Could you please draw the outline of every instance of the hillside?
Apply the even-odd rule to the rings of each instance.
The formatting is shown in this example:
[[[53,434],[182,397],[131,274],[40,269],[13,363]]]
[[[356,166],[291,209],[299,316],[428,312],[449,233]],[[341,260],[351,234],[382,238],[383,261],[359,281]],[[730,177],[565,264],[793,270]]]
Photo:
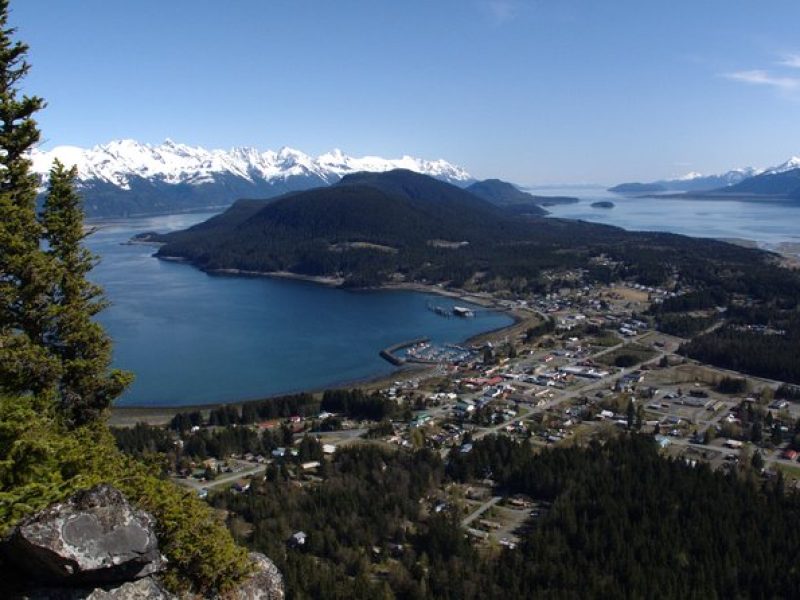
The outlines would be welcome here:
[[[559,204],[578,203],[578,198],[563,196],[540,196],[531,194],[522,190],[510,183],[497,179],[489,179],[473,183],[464,189],[491,203],[504,208],[511,213],[521,215],[542,216],[549,213],[544,207]]]
[[[502,210],[455,186],[405,170],[396,170],[385,174],[360,173],[346,177],[336,185],[287,195],[269,202],[240,201],[224,213],[182,232],[173,233],[156,239],[167,243],[159,251],[159,256],[179,256],[206,270],[235,269],[251,271],[292,271],[310,275],[345,274],[374,277],[375,272],[407,268],[417,260],[413,257],[430,253],[453,253],[448,245],[488,243],[491,237],[490,231],[512,230],[516,226]]]
[[[751,285],[750,280],[767,277],[769,254],[715,241],[654,232],[627,232],[619,228],[571,220],[516,216],[459,188],[419,174],[400,170],[381,174],[354,174],[335,186],[296,193],[265,203],[238,203],[224,214],[187,230],[156,237],[164,243],[157,256],[180,257],[205,270],[288,271],[305,275],[342,277],[348,285],[374,285],[393,280],[440,282],[486,289],[509,286],[525,290],[541,290],[549,286],[548,271],[584,267],[602,282],[621,277],[634,277],[650,286],[662,282],[679,270],[685,284],[724,277],[740,288]],[[605,266],[595,263],[600,256]]]

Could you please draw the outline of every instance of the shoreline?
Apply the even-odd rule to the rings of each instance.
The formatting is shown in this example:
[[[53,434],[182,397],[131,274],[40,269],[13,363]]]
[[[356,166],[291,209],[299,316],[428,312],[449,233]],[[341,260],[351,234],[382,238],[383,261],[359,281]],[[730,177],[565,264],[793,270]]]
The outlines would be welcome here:
[[[344,278],[327,276],[316,276],[299,274],[288,271],[274,271],[268,272],[254,271],[231,268],[223,268],[204,271],[210,275],[256,277],[263,277],[310,282],[331,287],[341,287],[344,282]],[[175,261],[174,257],[157,257],[157,258],[166,260]],[[184,259],[179,261],[191,264],[191,262]]]
[[[224,406],[240,406],[247,403],[264,401],[289,395],[305,393],[317,395],[328,389],[339,389],[351,387],[380,388],[400,380],[421,376],[436,369],[438,364],[409,363],[393,368],[391,372],[333,383],[319,388],[305,388],[250,398],[199,404],[175,405],[139,405],[111,406],[108,424],[119,427],[132,426],[138,422],[144,422],[154,425],[165,425],[175,414],[183,412],[207,411]],[[513,320],[510,324],[473,335],[458,343],[467,346],[494,341],[519,333],[520,327],[533,319],[541,320],[541,316],[534,312],[524,316],[521,311],[497,307],[494,298],[487,296],[476,296],[464,290],[449,290],[434,284],[424,284],[412,282],[403,282],[363,288],[353,288],[352,291],[406,291],[433,294],[466,302],[505,314]],[[238,276],[269,277],[301,281],[334,287],[331,278],[300,275],[286,272],[241,274],[232,270],[227,270],[219,275]]]

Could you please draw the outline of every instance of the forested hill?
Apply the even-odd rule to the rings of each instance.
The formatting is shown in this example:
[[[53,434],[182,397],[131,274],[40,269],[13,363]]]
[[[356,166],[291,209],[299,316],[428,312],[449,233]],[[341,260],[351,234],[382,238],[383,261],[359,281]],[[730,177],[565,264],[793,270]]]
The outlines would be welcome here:
[[[467,187],[466,190],[491,203],[505,208],[509,211],[519,214],[525,214],[537,216],[543,216],[549,213],[542,207],[557,204],[577,203],[579,198],[559,196],[537,196],[521,190],[513,184],[497,179],[488,179],[476,182]]]
[[[158,254],[163,257],[182,257],[204,270],[233,269],[262,272],[289,271],[306,275],[336,275],[352,285],[374,285],[400,277],[409,280],[485,286],[512,285],[519,291],[540,291],[552,283],[546,272],[574,268],[588,268],[590,277],[603,282],[629,277],[649,285],[660,284],[679,273],[684,284],[728,281],[730,289],[764,288],[766,279],[773,282],[787,279],[770,265],[769,254],[710,240],[654,232],[627,232],[619,228],[577,221],[516,215],[449,184],[418,174],[399,170],[381,174],[363,173],[346,176],[338,185],[292,194],[264,202],[239,202],[223,214],[187,230],[155,238],[164,243]]]

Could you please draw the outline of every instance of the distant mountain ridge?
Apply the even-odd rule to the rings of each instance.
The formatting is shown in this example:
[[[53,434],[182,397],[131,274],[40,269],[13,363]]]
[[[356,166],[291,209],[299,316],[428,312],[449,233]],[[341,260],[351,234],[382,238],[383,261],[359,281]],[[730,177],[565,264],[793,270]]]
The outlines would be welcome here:
[[[254,148],[235,148],[231,150],[213,150],[181,144],[168,140],[158,145],[145,144],[132,140],[118,140],[88,149],[71,146],[59,146],[47,151],[35,150],[32,154],[33,170],[45,179],[54,159],[59,158],[66,166],[77,165],[79,174],[79,187],[88,217],[118,217],[181,211],[226,206],[240,198],[266,198],[332,184],[348,174],[364,171],[382,172],[400,168],[428,175],[463,187],[475,180],[465,170],[444,160],[426,160],[409,156],[396,159],[387,159],[375,156],[351,157],[337,149],[316,157],[285,147],[277,151],[260,151]]]
[[[733,169],[721,174],[704,175],[694,172],[688,174],[680,178],[654,181],[655,182],[630,182],[617,185],[608,189],[608,191],[619,193],[650,193],[673,192],[699,192],[722,191],[726,188],[730,188],[752,178],[759,176],[778,175],[795,169],[800,168],[800,157],[793,156],[780,165],[764,169],[760,168],[748,167]]]
[[[766,172],[747,179],[735,185],[707,193],[718,195],[745,195],[769,198],[769,197],[781,199],[800,200],[800,167],[788,170]]]
[[[725,173],[705,176],[698,173],[691,173],[681,178],[669,180],[661,180],[645,183],[636,182],[624,183],[611,187],[608,191],[619,193],[636,193],[708,191],[736,184],[761,172],[760,170],[750,167],[731,170]]]

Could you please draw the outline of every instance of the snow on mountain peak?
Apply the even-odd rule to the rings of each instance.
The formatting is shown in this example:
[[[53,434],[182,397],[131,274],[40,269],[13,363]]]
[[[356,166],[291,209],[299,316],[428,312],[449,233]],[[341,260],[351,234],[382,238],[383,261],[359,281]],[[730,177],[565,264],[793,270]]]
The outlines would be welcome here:
[[[772,174],[782,173],[791,170],[795,169],[800,168],[800,157],[796,156],[792,156],[786,161],[780,165],[766,170],[765,173]]]
[[[346,174],[359,171],[385,171],[397,168],[404,168],[457,183],[470,181],[471,177],[466,171],[441,159],[430,161],[407,156],[397,159],[386,159],[374,156],[350,157],[338,148],[314,158],[298,150],[285,146],[276,151],[270,150],[263,151],[250,147],[240,147],[229,150],[208,150],[179,143],[168,138],[159,145],[144,144],[132,139],[122,139],[85,149],[73,146],[58,146],[48,151],[34,150],[31,154],[34,171],[46,177],[54,159],[58,159],[67,166],[77,165],[80,181],[98,181],[108,183],[125,190],[130,189],[131,180],[136,177],[171,184],[186,183],[196,185],[214,182],[217,176],[231,175],[253,182],[257,180],[268,181],[306,176],[315,177],[328,183],[333,183]]]

